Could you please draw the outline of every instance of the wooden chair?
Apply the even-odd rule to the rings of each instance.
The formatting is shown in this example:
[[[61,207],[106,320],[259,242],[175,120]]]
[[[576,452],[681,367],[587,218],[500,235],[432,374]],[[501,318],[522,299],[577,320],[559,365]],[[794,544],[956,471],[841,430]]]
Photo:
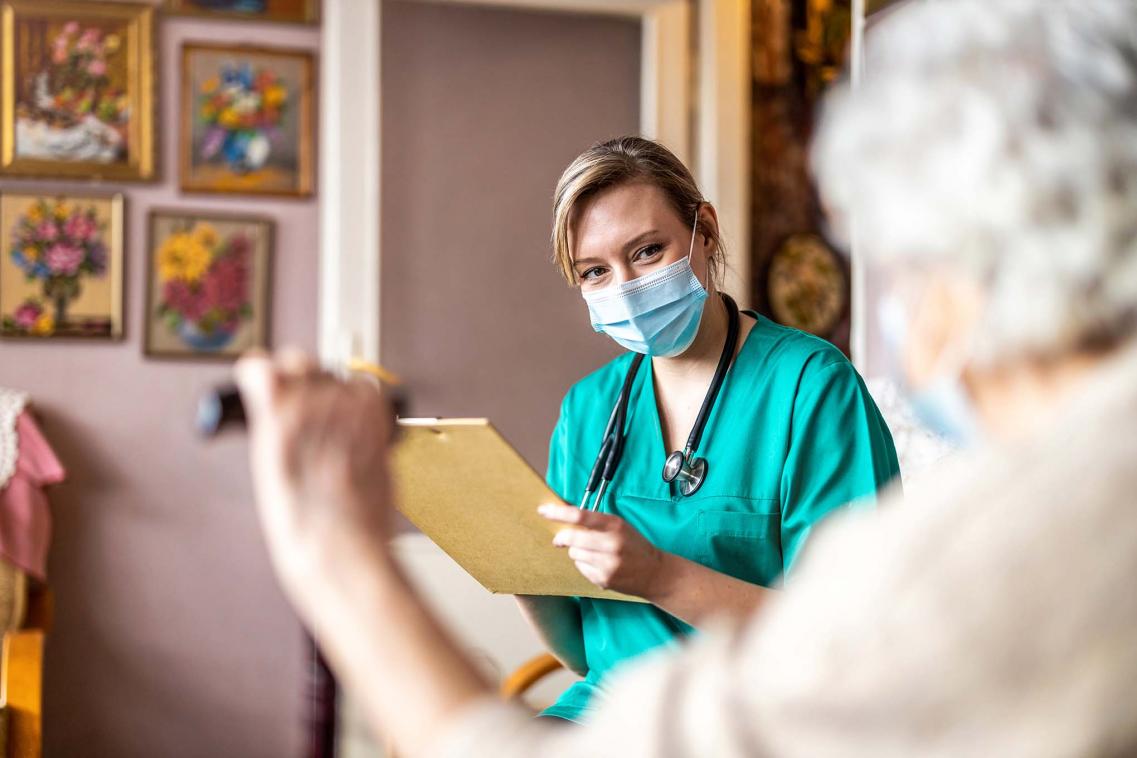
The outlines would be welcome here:
[[[520,666],[504,679],[500,686],[499,691],[502,698],[508,700],[516,700],[544,677],[562,668],[562,664],[552,654],[544,653],[529,660]]]
[[[50,592],[45,586],[29,587],[27,613],[21,628],[4,634],[0,659],[0,725],[6,758],[42,758],[42,690],[43,656],[45,634],[50,625],[52,605]]]

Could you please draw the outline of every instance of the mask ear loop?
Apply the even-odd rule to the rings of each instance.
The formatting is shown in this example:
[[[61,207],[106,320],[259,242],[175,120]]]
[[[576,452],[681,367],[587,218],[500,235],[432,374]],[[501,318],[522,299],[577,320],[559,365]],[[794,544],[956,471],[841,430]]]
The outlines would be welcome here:
[[[693,248],[697,233],[699,214],[704,201],[699,201],[696,206],[691,238],[689,247],[688,260],[689,266],[693,259]],[[707,280],[706,284],[699,282],[703,289],[709,296],[715,294],[711,287],[712,283],[710,272],[710,267],[708,264],[707,271]]]
[[[690,263],[693,257],[693,247],[697,232],[697,228],[699,213],[702,204],[700,201],[696,206],[691,238],[689,246],[688,261]]]

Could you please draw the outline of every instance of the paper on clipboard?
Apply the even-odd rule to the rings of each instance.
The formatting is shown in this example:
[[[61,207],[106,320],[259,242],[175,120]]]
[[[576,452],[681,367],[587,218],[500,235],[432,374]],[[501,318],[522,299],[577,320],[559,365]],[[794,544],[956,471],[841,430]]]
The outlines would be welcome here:
[[[486,419],[399,419],[400,438],[393,452],[392,468],[399,511],[491,593],[574,596],[643,601],[596,587],[580,574],[564,550],[552,546],[553,535],[563,526],[540,517],[536,510],[540,504],[560,501],[556,494]]]

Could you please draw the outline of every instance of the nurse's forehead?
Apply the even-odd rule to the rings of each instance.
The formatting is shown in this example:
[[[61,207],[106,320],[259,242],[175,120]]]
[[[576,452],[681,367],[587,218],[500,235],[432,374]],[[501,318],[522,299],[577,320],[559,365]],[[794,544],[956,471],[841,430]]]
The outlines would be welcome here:
[[[594,196],[581,209],[573,227],[574,259],[604,256],[622,252],[622,248],[628,241],[649,230],[668,232],[678,223],[674,212],[663,191],[654,185],[639,183],[630,183],[607,189]]]

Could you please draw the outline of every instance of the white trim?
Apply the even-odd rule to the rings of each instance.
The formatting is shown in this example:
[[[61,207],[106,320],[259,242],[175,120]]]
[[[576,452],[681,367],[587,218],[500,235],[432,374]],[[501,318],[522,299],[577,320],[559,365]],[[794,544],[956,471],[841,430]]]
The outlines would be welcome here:
[[[699,71],[698,148],[696,171],[700,187],[718,211],[720,227],[727,249],[727,264],[724,288],[743,307],[749,307],[751,258],[749,226],[750,219],[751,49],[751,0],[699,0]]]
[[[331,367],[344,366],[351,357],[378,363],[380,352],[380,215],[381,175],[380,62],[381,0],[336,0],[326,3],[322,24],[322,50],[320,154],[321,242],[319,271],[318,348],[322,364]],[[691,96],[689,0],[418,0],[424,2],[453,2],[587,13],[606,13],[640,18],[642,23],[641,132],[664,143],[686,162],[691,158],[690,113]],[[349,159],[344,146],[352,146]]]
[[[690,34],[691,14],[686,0],[675,0],[671,2],[654,4],[642,14],[640,122],[641,135],[663,143],[685,164],[690,165],[691,156],[690,111],[692,100]]]
[[[869,372],[868,339],[869,321],[867,311],[867,275],[862,257],[859,253],[859,243],[856,218],[851,218],[850,223],[849,245],[850,265],[850,351],[853,364],[863,373]],[[858,88],[863,80],[865,64],[864,52],[865,0],[853,0],[852,9],[851,51],[850,60],[852,89]]]
[[[320,154],[320,235],[318,352],[321,362],[328,367],[341,367],[354,357],[377,363],[379,356],[380,172],[380,2],[376,0],[337,0],[324,4],[322,35]]]

